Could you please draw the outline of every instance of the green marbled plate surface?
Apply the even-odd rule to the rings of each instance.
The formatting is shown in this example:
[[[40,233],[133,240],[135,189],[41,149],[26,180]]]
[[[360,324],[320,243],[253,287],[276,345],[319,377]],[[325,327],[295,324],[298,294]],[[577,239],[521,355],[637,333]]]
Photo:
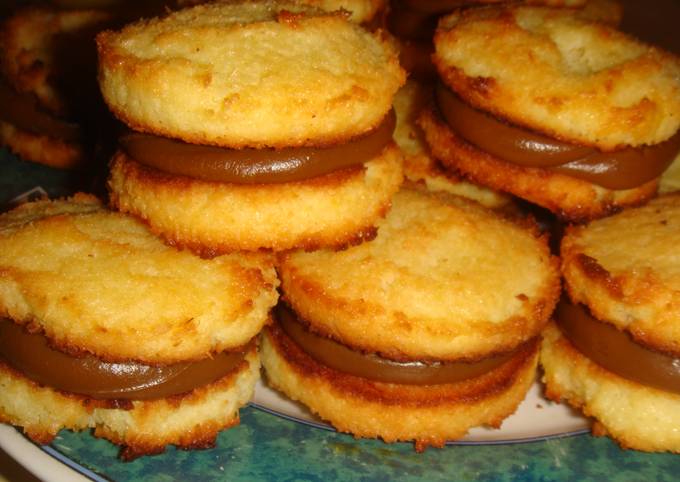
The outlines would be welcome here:
[[[111,444],[88,435],[63,431],[52,446],[93,471],[113,480],[128,481],[198,481],[215,480],[262,481],[393,481],[398,480],[453,481],[547,481],[558,480],[587,482],[594,481],[676,481],[680,475],[680,457],[669,454],[648,454],[622,450],[608,439],[584,435],[524,444],[501,445],[447,446],[442,449],[429,449],[419,455],[410,443],[388,444],[373,440],[356,440],[350,436],[307,426],[247,407],[241,411],[241,425],[219,434],[216,449],[187,452],[172,448],[160,456],[146,457],[127,463],[116,461],[117,449]]]

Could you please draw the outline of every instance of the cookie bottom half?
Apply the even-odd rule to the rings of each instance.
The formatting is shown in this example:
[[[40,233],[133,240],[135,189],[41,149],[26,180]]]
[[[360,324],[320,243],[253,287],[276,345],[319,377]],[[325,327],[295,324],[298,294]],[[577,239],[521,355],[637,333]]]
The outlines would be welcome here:
[[[546,385],[546,395],[554,401],[565,401],[595,420],[592,429],[594,435],[611,437],[624,448],[646,451],[661,451],[680,452],[680,434],[677,429],[680,424],[680,395],[649,387],[616,375],[590,360],[575,348],[563,335],[556,325],[552,324],[545,330],[541,350],[541,362],[544,372],[543,380]]]
[[[456,383],[433,385],[412,385],[378,382],[343,373],[320,364],[300,349],[281,329],[274,325],[263,331],[261,346],[262,361],[268,383],[291,398],[304,404],[323,419],[331,423],[338,431],[350,433],[357,437],[382,439],[386,442],[414,441],[418,452],[429,446],[440,447],[447,441],[463,437],[470,428],[483,425],[498,428],[507,416],[511,415],[525,396],[534,379],[538,356],[538,344],[529,344],[506,363],[482,376]]]
[[[195,449],[212,447],[219,432],[224,429],[239,424],[238,409],[251,399],[259,375],[260,363],[255,345],[237,369],[207,386],[200,387],[186,393],[155,400],[135,401],[94,400],[83,396],[61,392],[35,383],[0,361],[0,421],[20,427],[27,436],[38,443],[49,443],[61,429],[80,430],[92,428],[95,436],[104,438],[121,446],[121,458],[128,460],[144,455],[160,453],[171,444],[183,449]]]

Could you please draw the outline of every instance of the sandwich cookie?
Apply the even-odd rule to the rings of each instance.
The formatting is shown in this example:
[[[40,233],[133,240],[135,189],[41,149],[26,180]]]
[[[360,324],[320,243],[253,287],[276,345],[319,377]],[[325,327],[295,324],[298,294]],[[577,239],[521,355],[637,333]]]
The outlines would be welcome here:
[[[454,13],[440,22],[435,39],[436,52],[434,58],[441,80],[436,90],[436,108],[425,111],[419,120],[435,156],[452,169],[481,184],[516,195],[550,210],[566,220],[579,221],[608,215],[626,205],[642,203],[655,194],[659,178],[680,150],[680,61],[671,54],[640,42],[602,23],[585,20],[569,10],[534,7],[499,7],[470,10]]]
[[[397,118],[397,122],[394,134],[394,139],[402,151],[404,158],[403,162],[405,179],[411,187],[419,187],[432,191],[443,191],[474,200],[489,208],[512,212],[516,208],[511,196],[468,182],[450,171],[443,168],[438,161],[431,156],[421,128],[417,125],[416,120],[418,115],[424,106],[431,102],[431,89],[415,80],[409,79],[395,96],[393,105]]]
[[[95,33],[113,20],[109,12],[83,9],[63,11],[45,6],[19,9],[3,22],[0,28],[0,103],[0,143],[24,159],[59,168],[72,168],[83,164],[93,143],[93,132],[87,126],[92,124],[99,95],[95,78],[96,70]]]
[[[568,228],[561,245],[562,267],[568,297],[561,301],[556,312],[556,322],[546,330],[541,355],[547,396],[557,401],[564,400],[594,419],[593,434],[612,436],[622,447],[640,450],[680,452],[680,435],[677,428],[680,424],[680,258],[676,252],[680,237],[680,194],[658,197],[642,207],[628,209],[611,217],[594,221],[587,225]]]
[[[262,333],[261,354],[267,382],[294,400],[298,400],[340,431],[360,437],[381,438],[387,442],[414,441],[418,451],[464,436],[471,427],[485,425],[499,428],[504,418],[513,413],[534,380],[538,354],[538,336],[552,312],[560,290],[556,258],[551,256],[545,239],[474,202],[450,195],[403,189],[394,197],[392,209],[381,223],[375,240],[341,251],[291,252],[280,255],[278,267],[284,304],[277,309],[277,321]]]
[[[109,185],[113,206],[142,218],[169,243],[209,254],[238,250],[306,248],[349,245],[375,235],[374,223],[389,209],[389,200],[402,181],[400,152],[392,140],[394,115],[391,111],[392,97],[404,80],[404,74],[389,43],[348,21],[343,13],[328,14],[297,4],[261,2],[201,5],[170,14],[164,18],[133,24],[118,32],[106,31],[97,37],[100,60],[100,86],[111,111],[135,131],[121,138],[121,148],[112,161]]]
[[[95,435],[121,445],[123,459],[162,452],[169,443],[185,449],[211,447],[219,431],[238,423],[238,409],[250,400],[260,369],[256,336],[268,320],[270,308],[276,303],[278,282],[270,259],[260,254],[225,255],[208,260],[166,246],[135,218],[107,210],[91,195],[78,194],[68,200],[31,202],[0,216],[0,421],[21,427],[26,435],[38,443],[49,443],[61,429],[80,430],[92,428]]]

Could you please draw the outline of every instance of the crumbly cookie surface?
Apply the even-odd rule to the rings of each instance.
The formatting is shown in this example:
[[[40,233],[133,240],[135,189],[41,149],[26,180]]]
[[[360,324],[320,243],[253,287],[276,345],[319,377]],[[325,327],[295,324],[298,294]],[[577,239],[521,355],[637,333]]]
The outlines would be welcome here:
[[[633,337],[643,344],[680,356],[680,257],[677,246],[680,235],[680,193],[657,197],[642,207],[628,209],[614,216],[591,222],[587,225],[568,227],[561,246],[562,270],[566,283],[566,288],[573,301],[586,305],[596,317],[631,333]]]
[[[680,128],[680,60],[671,54],[640,42],[602,23],[585,20],[572,11],[534,7],[509,7],[467,10],[452,14],[441,21],[435,39],[436,54],[433,59],[444,82],[472,105],[521,126],[527,127],[563,140],[610,150],[625,146],[636,146],[659,143],[671,137]]]
[[[437,194],[403,189],[394,196],[391,211],[378,225],[378,235],[374,240],[339,252],[325,251],[285,253],[279,256],[278,268],[283,296],[302,320],[310,323],[313,329],[352,347],[396,359],[474,359],[509,350],[536,335],[548,320],[559,293],[557,261],[550,255],[546,240],[525,227],[513,223],[474,202],[443,193]]]
[[[540,359],[544,373],[543,380],[546,385],[546,396],[555,401],[566,401],[586,415],[595,418],[592,429],[594,435],[608,435],[624,448],[637,450],[658,452],[663,451],[680,452],[680,435],[676,429],[680,423],[680,395],[648,387],[613,374],[590,360],[574,348],[555,325],[551,323],[544,333]]]
[[[135,23],[118,32],[106,31],[97,37],[100,60],[99,80],[104,97],[113,113],[134,129],[180,139],[193,143],[240,147],[326,145],[344,141],[368,131],[379,124],[391,106],[392,97],[404,80],[404,73],[398,63],[397,55],[388,42],[352,23],[343,14],[329,14],[295,3],[246,2],[233,4],[208,4],[175,12],[164,18]]]
[[[69,200],[31,202],[0,216],[0,313],[43,333],[62,351],[89,352],[108,360],[134,360],[150,363],[167,363],[204,358],[212,353],[243,345],[258,333],[267,320],[269,309],[276,303],[278,282],[269,258],[258,254],[237,254],[204,260],[186,251],[178,251],[162,243],[140,222],[129,216],[107,210],[91,195],[77,195]],[[145,340],[135,344],[130,340]]]

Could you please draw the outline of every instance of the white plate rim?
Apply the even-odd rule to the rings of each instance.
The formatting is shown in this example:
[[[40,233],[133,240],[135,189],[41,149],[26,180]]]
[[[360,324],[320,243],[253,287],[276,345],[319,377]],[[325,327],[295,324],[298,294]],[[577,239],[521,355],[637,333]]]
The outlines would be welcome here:
[[[42,480],[53,482],[107,482],[105,479],[50,446],[38,445],[32,442],[18,430],[10,425],[0,424],[0,447],[19,464],[32,474]]]

